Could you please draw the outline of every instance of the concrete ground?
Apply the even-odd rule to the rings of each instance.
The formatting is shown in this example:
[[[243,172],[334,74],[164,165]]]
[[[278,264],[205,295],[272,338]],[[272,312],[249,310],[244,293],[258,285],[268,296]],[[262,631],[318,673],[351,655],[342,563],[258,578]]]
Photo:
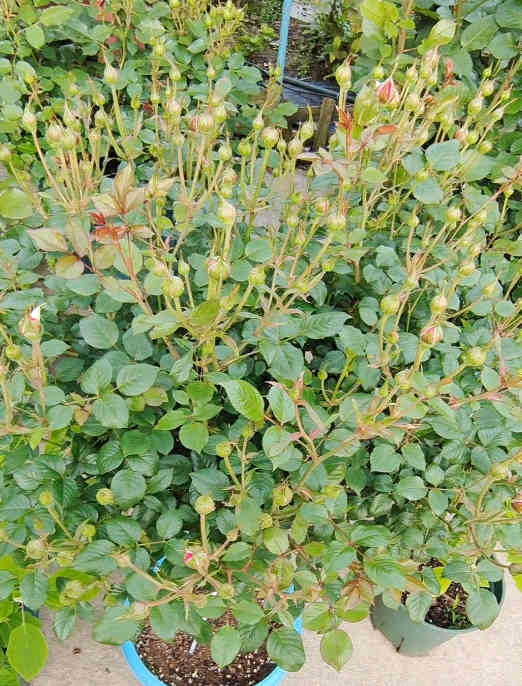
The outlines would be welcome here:
[[[522,595],[516,588],[508,574],[506,597],[499,619],[486,631],[477,631],[461,638],[456,638],[434,650],[429,656],[421,658],[404,657],[398,654],[379,631],[373,629],[369,620],[346,626],[354,645],[354,656],[339,675],[323,663],[319,653],[319,641],[316,635],[305,632],[304,640],[308,658],[306,665],[299,673],[287,676],[283,686],[522,686]],[[84,624],[66,643],[61,643],[53,636],[48,616],[44,614],[45,629],[50,643],[49,661],[44,671],[32,682],[32,686],[139,686],[118,648],[96,644],[91,637],[91,627]]]

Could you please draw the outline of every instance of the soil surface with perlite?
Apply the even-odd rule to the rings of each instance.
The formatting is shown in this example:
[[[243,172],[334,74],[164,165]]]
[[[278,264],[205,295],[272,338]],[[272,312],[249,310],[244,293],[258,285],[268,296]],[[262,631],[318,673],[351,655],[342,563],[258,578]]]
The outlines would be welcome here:
[[[209,645],[197,645],[192,655],[190,651],[193,641],[192,636],[179,632],[172,642],[167,642],[157,637],[148,625],[139,636],[136,642],[136,649],[140,657],[147,667],[153,673],[167,686],[254,686],[268,676],[277,667],[270,661],[264,645],[252,653],[239,654],[234,661],[221,670],[212,659]]]

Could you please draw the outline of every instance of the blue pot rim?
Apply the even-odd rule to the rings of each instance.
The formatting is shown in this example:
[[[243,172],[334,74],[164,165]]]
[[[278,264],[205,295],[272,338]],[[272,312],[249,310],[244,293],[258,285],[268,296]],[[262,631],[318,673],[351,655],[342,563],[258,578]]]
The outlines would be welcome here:
[[[166,686],[166,684],[159,679],[149,670],[141,659],[132,641],[127,641],[121,648],[123,654],[129,666],[139,681],[145,686]],[[272,672],[260,682],[256,686],[278,686],[286,676],[287,672],[279,667],[276,667]],[[293,623],[297,632],[301,635],[303,630],[301,616]],[[163,556],[156,564],[153,569],[154,573],[158,571],[165,558]]]

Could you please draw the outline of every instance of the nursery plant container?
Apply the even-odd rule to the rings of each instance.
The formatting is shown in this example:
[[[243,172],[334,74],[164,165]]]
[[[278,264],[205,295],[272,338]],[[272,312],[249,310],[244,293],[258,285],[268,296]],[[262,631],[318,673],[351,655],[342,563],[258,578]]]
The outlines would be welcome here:
[[[407,608],[402,603],[396,611],[384,605],[379,595],[371,611],[371,618],[373,626],[381,631],[390,641],[399,654],[414,657],[427,655],[433,649],[457,636],[465,635],[478,630],[476,626],[465,629],[450,629],[437,626],[426,621],[420,623],[411,621]],[[491,582],[490,590],[495,594],[500,607],[502,606],[505,592],[505,585],[503,581]]]
[[[166,686],[166,684],[153,674],[145,665],[138,653],[133,642],[127,641],[122,647],[123,654],[136,679],[144,686]],[[287,672],[279,667],[276,667],[269,675],[259,682],[257,686],[278,686],[282,683],[286,676]],[[303,630],[302,623],[302,619],[299,617],[294,624],[295,629],[301,634]],[[154,568],[154,572],[159,569],[164,559],[163,557]]]

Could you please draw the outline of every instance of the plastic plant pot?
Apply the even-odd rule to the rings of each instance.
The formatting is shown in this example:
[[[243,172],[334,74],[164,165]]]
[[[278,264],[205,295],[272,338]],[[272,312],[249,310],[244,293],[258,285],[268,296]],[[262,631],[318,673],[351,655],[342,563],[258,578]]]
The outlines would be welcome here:
[[[436,626],[426,621],[420,623],[411,621],[407,608],[402,604],[397,610],[386,607],[379,595],[371,611],[371,618],[373,626],[381,631],[401,655],[416,657],[428,655],[430,651],[457,636],[462,636],[478,630],[476,626],[465,629],[450,629]],[[492,582],[489,589],[495,594],[500,607],[503,603],[505,590],[504,581]]]
[[[144,686],[167,686],[157,677],[149,670],[141,659],[137,651],[133,642],[127,641],[122,647],[123,654],[136,679]],[[257,686],[279,686],[286,677],[287,672],[277,666],[269,675],[259,682]],[[294,622],[295,629],[301,634],[303,630],[301,617]],[[154,572],[159,569],[164,559],[163,557],[154,568]]]

